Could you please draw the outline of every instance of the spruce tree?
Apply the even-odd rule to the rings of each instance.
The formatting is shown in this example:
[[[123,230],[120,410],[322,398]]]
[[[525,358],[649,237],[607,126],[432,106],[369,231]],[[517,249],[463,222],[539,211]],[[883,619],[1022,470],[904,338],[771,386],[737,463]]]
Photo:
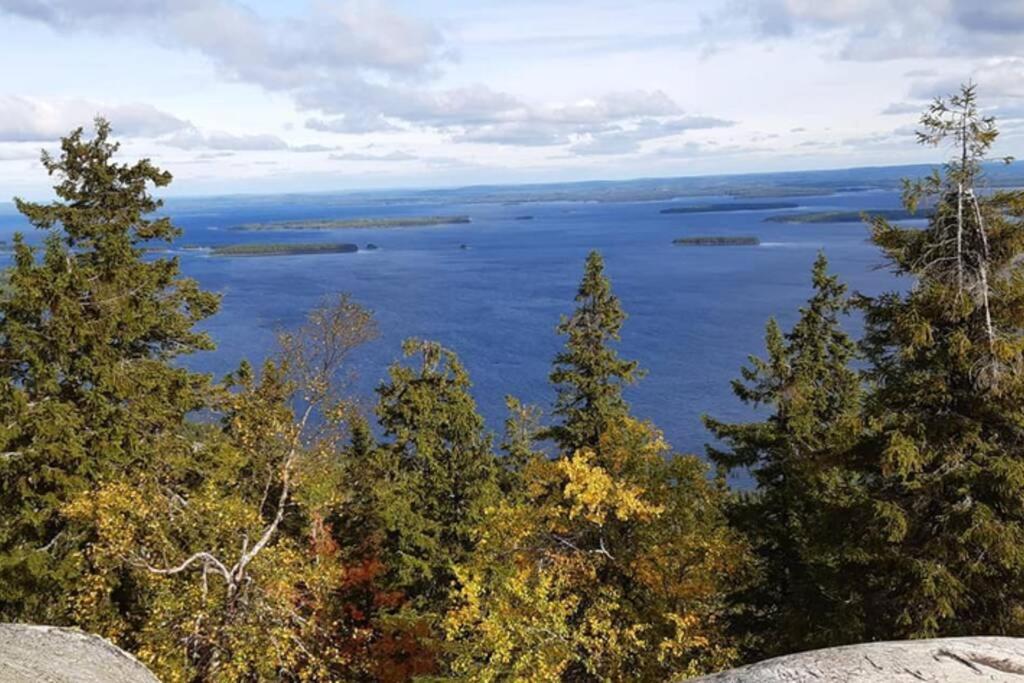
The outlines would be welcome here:
[[[539,407],[529,404],[525,404],[515,397],[508,394],[505,399],[507,415],[504,425],[504,433],[500,447],[503,454],[499,461],[502,466],[501,477],[502,490],[511,496],[520,493],[522,471],[533,460],[546,456],[536,448],[536,442],[542,430],[540,425],[542,413]]]
[[[628,416],[628,406],[622,395],[623,387],[636,381],[641,373],[636,362],[621,359],[611,344],[620,340],[620,331],[626,316],[605,275],[603,259],[597,251],[591,251],[586,260],[583,277],[575,297],[578,307],[570,317],[563,317],[557,328],[558,333],[566,337],[565,348],[555,358],[550,380],[556,388],[557,394],[553,414],[561,418],[561,423],[546,430],[545,436],[554,440],[565,454],[572,454],[575,450],[586,447],[595,448],[603,431],[611,421]]]
[[[411,339],[402,346],[406,357],[420,356],[419,368],[396,363],[389,369],[390,380],[378,388],[377,417],[385,438],[377,452],[374,465],[377,514],[386,532],[385,551],[395,571],[397,587],[404,589],[423,609],[437,609],[444,601],[452,578],[451,565],[461,560],[473,546],[473,528],[484,508],[497,494],[497,465],[491,449],[491,439],[470,393],[470,377],[454,353],[436,343]]]
[[[761,563],[761,579],[737,596],[743,607],[738,625],[755,653],[762,656],[826,646],[857,638],[859,616],[850,612],[843,558],[851,507],[862,498],[846,457],[861,432],[861,395],[859,374],[851,367],[856,345],[840,327],[840,317],[849,309],[845,286],[827,272],[827,259],[820,253],[813,266],[812,277],[814,291],[792,329],[784,335],[773,319],[766,326],[766,359],[752,357],[733,386],[735,394],[748,405],[772,410],[766,420],[732,425],[705,417],[705,423],[726,448],[708,447],[710,458],[726,471],[748,470],[757,486],[752,493],[738,495],[729,509],[733,524],[747,536]]]
[[[151,216],[162,204],[148,190],[168,186],[172,177],[145,159],[129,165],[115,162],[118,144],[110,140],[110,124],[97,118],[94,137],[88,140],[80,128],[62,140],[59,156],[42,155],[42,164],[57,181],[55,202],[37,204],[16,199],[17,208],[34,227],[47,233],[42,250],[30,247],[20,234],[14,238],[14,264],[0,302],[0,509],[0,619],[63,620],[62,596],[80,571],[83,531],[68,528],[60,512],[73,496],[127,470],[146,466],[156,449],[180,449],[188,446],[174,439],[187,413],[203,406],[207,378],[172,364],[174,357],[213,347],[208,337],[193,326],[217,310],[218,297],[200,290],[193,280],[180,277],[178,259],[146,258],[143,245],[152,241],[171,242],[179,233],[168,218]]]
[[[866,405],[871,431],[862,453],[874,476],[875,528],[882,531],[875,548],[874,604],[879,606],[873,620],[885,638],[967,634],[1024,634],[1024,408],[1024,275],[1019,267],[1024,249],[1024,192],[984,192],[984,161],[998,133],[993,119],[979,113],[975,87],[970,84],[948,99],[937,99],[921,119],[920,142],[932,145],[952,144],[953,159],[923,183],[908,184],[904,202],[913,209],[922,201],[935,206],[926,230],[873,221],[873,238],[895,272],[915,279],[912,289],[860,299],[867,327],[863,345],[874,387]]]

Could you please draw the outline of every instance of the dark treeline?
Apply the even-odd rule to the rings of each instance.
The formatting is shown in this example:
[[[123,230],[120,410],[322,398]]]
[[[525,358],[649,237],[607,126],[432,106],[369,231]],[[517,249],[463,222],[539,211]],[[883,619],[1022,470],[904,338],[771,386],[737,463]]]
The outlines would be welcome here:
[[[820,254],[810,275],[813,291],[791,330],[768,322],[763,354],[752,356],[733,387],[739,400],[760,408],[758,421],[738,425],[705,418],[716,441],[706,459],[673,453],[655,426],[632,415],[622,391],[644,372],[615,351],[625,317],[596,252],[588,256],[573,311],[556,326],[566,343],[553,362],[551,414],[510,397],[504,435],[489,434],[472,398],[470,379],[454,351],[430,341],[409,339],[378,392],[372,416],[338,387],[351,352],[377,336],[372,314],[343,294],[323,302],[259,369],[244,363],[222,380],[186,371],[174,358],[213,346],[194,326],[217,311],[218,299],[179,273],[178,262],[145,251],[180,234],[149,193],[172,179],[149,162],[117,164],[108,124],[100,119],[93,138],[75,130],[44,163],[57,182],[52,204],[18,202],[18,208],[47,238],[35,249],[16,236],[0,309],[0,619],[75,626],[101,634],[137,655],[165,681],[399,681],[403,680],[658,681],[701,674],[777,654],[860,641],[958,635],[1024,634],[1024,192],[982,192],[982,163],[997,134],[969,87],[929,108],[922,118],[921,143],[953,147],[952,160],[933,176],[906,186],[905,207],[932,206],[926,229],[898,227],[876,216],[870,233],[889,267],[913,280],[911,289],[868,298],[848,292]],[[841,323],[853,308],[861,313],[863,332],[850,337]],[[730,490],[729,473],[750,473],[753,489]]]

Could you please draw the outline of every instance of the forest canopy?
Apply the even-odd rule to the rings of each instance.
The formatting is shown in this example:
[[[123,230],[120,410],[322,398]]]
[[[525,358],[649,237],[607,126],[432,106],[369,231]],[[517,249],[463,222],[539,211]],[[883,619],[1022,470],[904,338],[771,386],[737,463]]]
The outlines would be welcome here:
[[[998,134],[994,119],[981,113],[974,85],[932,103],[920,120],[919,143],[948,150],[950,159],[929,178],[906,182],[902,212],[870,216],[871,239],[889,269],[914,281],[911,288],[870,297],[847,290],[820,253],[808,278],[811,293],[790,328],[768,320],[762,352],[753,354],[732,385],[738,401],[756,407],[757,420],[735,424],[707,415],[708,457],[675,453],[654,424],[633,413],[623,391],[645,375],[638,361],[619,355],[620,333],[629,320],[595,251],[587,257],[575,298],[554,330],[565,342],[551,363],[551,411],[509,397],[504,433],[488,432],[458,352],[429,339],[407,339],[370,402],[345,390],[353,353],[379,336],[373,313],[343,292],[328,297],[256,367],[241,359],[222,379],[188,371],[179,359],[214,346],[198,325],[217,312],[219,301],[151,245],[181,236],[152,193],[169,185],[172,176],[146,160],[122,163],[108,122],[71,132],[42,163],[56,182],[52,202],[17,201],[17,208],[44,237],[39,247],[16,235],[0,307],[0,620],[75,626],[111,639],[168,681],[574,681],[663,680],[700,675],[768,656],[853,642],[959,635],[1024,635],[1024,191],[986,189],[983,165]],[[923,229],[889,222],[907,214],[927,220]],[[744,474],[753,484],[732,488],[733,474]]]

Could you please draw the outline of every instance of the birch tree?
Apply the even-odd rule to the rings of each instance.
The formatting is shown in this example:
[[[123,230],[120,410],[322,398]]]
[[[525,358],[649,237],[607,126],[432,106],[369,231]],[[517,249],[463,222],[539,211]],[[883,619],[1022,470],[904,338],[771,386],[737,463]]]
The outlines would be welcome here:
[[[255,680],[300,675],[326,681],[353,664],[343,628],[322,622],[315,607],[345,583],[349,568],[333,548],[336,542],[324,521],[345,495],[339,460],[347,400],[333,390],[351,352],[375,336],[376,330],[369,313],[343,296],[329,305],[313,312],[304,328],[281,336],[281,352],[257,373],[245,363],[222,384],[213,402],[221,424],[195,424],[189,457],[171,457],[133,475],[106,484],[93,494],[80,496],[64,511],[68,518],[95,529],[96,538],[86,551],[95,570],[72,594],[78,623],[127,645],[168,680]],[[140,588],[145,602],[135,614],[102,607],[118,601],[113,578],[127,573]]]

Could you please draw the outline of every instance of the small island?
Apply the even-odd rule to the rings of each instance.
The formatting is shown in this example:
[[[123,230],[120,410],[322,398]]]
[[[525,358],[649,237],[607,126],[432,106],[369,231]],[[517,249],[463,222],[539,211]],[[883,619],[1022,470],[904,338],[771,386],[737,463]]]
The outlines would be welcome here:
[[[353,253],[359,250],[357,245],[348,243],[251,243],[249,244],[239,244],[221,245],[213,247],[209,253],[216,256],[243,256],[247,257],[256,256],[305,255],[318,254]]]
[[[761,243],[757,237],[749,236],[699,236],[695,237],[678,238],[673,240],[673,244],[681,246],[757,246]]]
[[[876,210],[852,211],[832,211],[801,213],[788,213],[768,217],[763,220],[770,222],[804,224],[839,223],[857,223],[874,218],[896,221],[929,218],[933,213],[925,208],[913,214],[905,209],[878,209]]]
[[[413,216],[325,219],[311,219],[276,221],[257,223],[246,223],[229,228],[236,231],[274,231],[297,230],[322,230],[345,229],[418,227],[457,224],[466,224],[472,222],[467,215],[453,215],[451,216]]]
[[[515,217],[514,220],[520,221],[524,221],[533,220],[535,216],[531,215],[521,215]]]
[[[728,203],[706,204],[666,208],[660,211],[661,214],[678,214],[711,213],[747,211],[790,209],[799,208],[799,204],[788,202],[732,202]]]

